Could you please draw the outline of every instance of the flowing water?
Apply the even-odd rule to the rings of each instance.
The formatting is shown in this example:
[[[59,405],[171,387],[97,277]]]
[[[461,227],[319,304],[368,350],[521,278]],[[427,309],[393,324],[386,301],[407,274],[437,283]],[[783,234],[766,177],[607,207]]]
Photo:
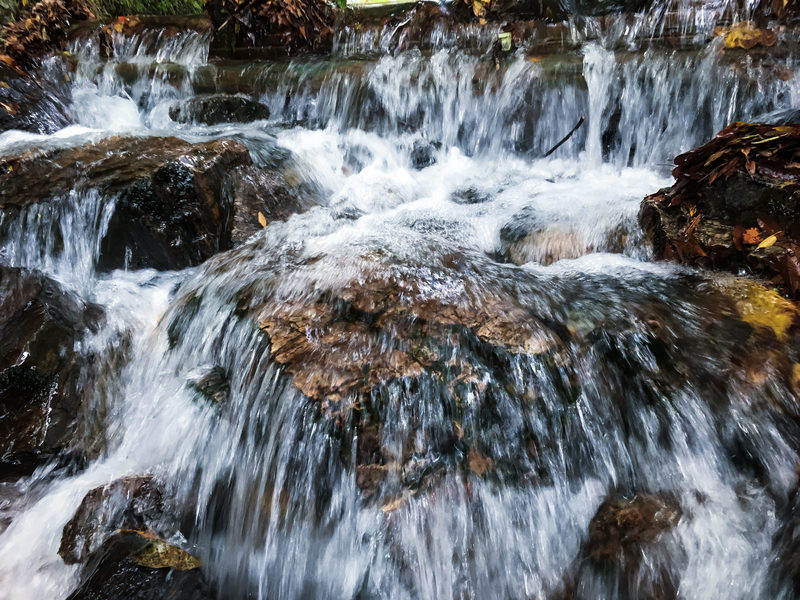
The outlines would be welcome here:
[[[66,598],[79,583],[79,568],[64,564],[57,553],[62,529],[88,490],[126,475],[153,473],[169,487],[186,517],[181,542],[201,558],[206,575],[222,598],[557,598],[777,598],[794,594],[774,568],[784,559],[778,539],[798,476],[795,394],[778,376],[752,383],[743,375],[742,356],[755,351],[719,309],[718,277],[650,261],[635,219],[641,198],[670,183],[670,160],[731,122],[797,104],[799,70],[795,58],[723,54],[718,41],[675,48],[642,40],[662,31],[665,16],[653,13],[603,29],[591,19],[573,23],[563,51],[530,58],[520,51],[496,62],[488,48],[496,31],[434,32],[425,48],[401,46],[390,31],[343,31],[331,59],[238,63],[208,61],[208,39],[198,34],[116,40],[108,62],[91,43],[74,43],[77,68],[70,80],[74,125],[47,136],[12,131],[0,134],[0,154],[89,143],[111,135],[178,136],[191,142],[234,137],[264,166],[280,154],[313,209],[267,226],[242,246],[181,272],[95,270],[114,202],[77,183],[72,193],[0,218],[0,261],[42,270],[80,297],[106,308],[106,326],[83,341],[86,354],[108,352],[126,337],[128,360],[96,394],[105,411],[103,453],[77,472],[50,464],[11,484],[0,509],[8,525],[0,535],[0,599]],[[456,395],[432,376],[384,382],[370,391],[384,462],[403,461],[405,473],[425,464],[431,483],[413,488],[405,474],[388,483],[383,500],[367,499],[356,483],[356,448],[363,430],[358,410],[331,418],[319,401],[306,399],[271,355],[254,319],[242,318],[242,297],[250,308],[302,304],[366,281],[375,275],[413,284],[402,301],[501,309],[504,302],[527,307],[560,341],[554,357],[532,350],[491,358],[466,342],[450,347],[450,360],[471,364],[476,374]],[[606,497],[636,494],[675,498],[681,517],[629,565],[599,568],[584,555],[591,520]],[[168,109],[198,94],[216,90],[246,94],[270,106],[269,120],[211,126],[173,122]],[[230,377],[229,400],[218,407],[199,402],[187,382],[210,366],[220,366]],[[678,14],[678,26],[702,39],[728,7]],[[492,457],[494,466],[482,478],[465,467],[471,447]],[[587,123],[561,148],[547,159],[541,157],[583,116]],[[516,231],[539,233],[509,252]],[[323,347],[318,377],[330,376]],[[389,333],[375,355],[395,347]]]

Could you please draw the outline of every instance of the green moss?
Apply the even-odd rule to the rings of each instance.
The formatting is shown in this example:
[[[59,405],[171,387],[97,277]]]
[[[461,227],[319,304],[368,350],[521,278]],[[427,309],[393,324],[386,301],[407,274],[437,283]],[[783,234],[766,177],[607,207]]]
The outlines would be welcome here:
[[[129,15],[189,15],[201,13],[203,8],[204,0],[94,0],[98,15],[102,18],[110,18]]]

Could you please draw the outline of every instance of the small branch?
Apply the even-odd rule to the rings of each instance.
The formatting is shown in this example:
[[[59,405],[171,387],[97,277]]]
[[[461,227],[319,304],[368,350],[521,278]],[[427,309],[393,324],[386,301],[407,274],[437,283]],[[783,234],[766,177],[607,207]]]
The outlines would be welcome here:
[[[554,146],[544,154],[544,158],[550,155],[568,140],[581,126],[585,120],[585,116],[581,116],[577,123],[567,135],[563,138]]]

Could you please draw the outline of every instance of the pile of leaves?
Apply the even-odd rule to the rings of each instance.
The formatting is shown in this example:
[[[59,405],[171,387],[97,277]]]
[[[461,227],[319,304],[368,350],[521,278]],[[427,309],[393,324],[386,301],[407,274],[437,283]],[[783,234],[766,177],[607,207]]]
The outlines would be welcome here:
[[[62,49],[71,24],[78,21],[95,18],[88,4],[83,0],[41,0],[21,14],[19,19],[6,25],[0,33],[0,59],[9,64],[26,65],[34,64],[41,56],[58,49]]]
[[[676,158],[673,173],[677,183],[646,198],[640,216],[644,228],[653,239],[658,257],[734,270],[745,268],[767,274],[791,296],[800,298],[800,163],[800,125],[775,125],[735,122],[724,129],[711,141]]]
[[[227,28],[233,29],[237,40],[241,39],[250,44],[274,43],[275,37],[290,52],[302,47],[318,49],[325,46],[332,40],[334,15],[333,7],[324,0],[208,0],[205,7],[219,32]]]

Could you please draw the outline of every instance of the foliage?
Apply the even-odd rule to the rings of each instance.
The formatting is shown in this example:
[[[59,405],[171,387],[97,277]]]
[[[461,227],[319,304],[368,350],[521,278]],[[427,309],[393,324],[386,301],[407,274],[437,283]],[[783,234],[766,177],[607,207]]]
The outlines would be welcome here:
[[[21,13],[19,19],[6,25],[0,34],[0,55],[4,56],[4,62],[23,65],[32,63],[41,55],[61,47],[66,40],[70,25],[77,21],[94,18],[94,14],[84,0],[42,0]]]
[[[111,18],[129,15],[189,15],[202,13],[203,5],[203,0],[94,0],[98,15],[103,18]]]
[[[333,32],[332,28],[334,16],[333,7],[324,0],[207,0],[206,9],[211,15],[215,25],[219,31],[229,26],[251,43],[260,43],[273,36],[278,36],[282,44],[290,51],[303,47],[317,48],[329,42]]]

